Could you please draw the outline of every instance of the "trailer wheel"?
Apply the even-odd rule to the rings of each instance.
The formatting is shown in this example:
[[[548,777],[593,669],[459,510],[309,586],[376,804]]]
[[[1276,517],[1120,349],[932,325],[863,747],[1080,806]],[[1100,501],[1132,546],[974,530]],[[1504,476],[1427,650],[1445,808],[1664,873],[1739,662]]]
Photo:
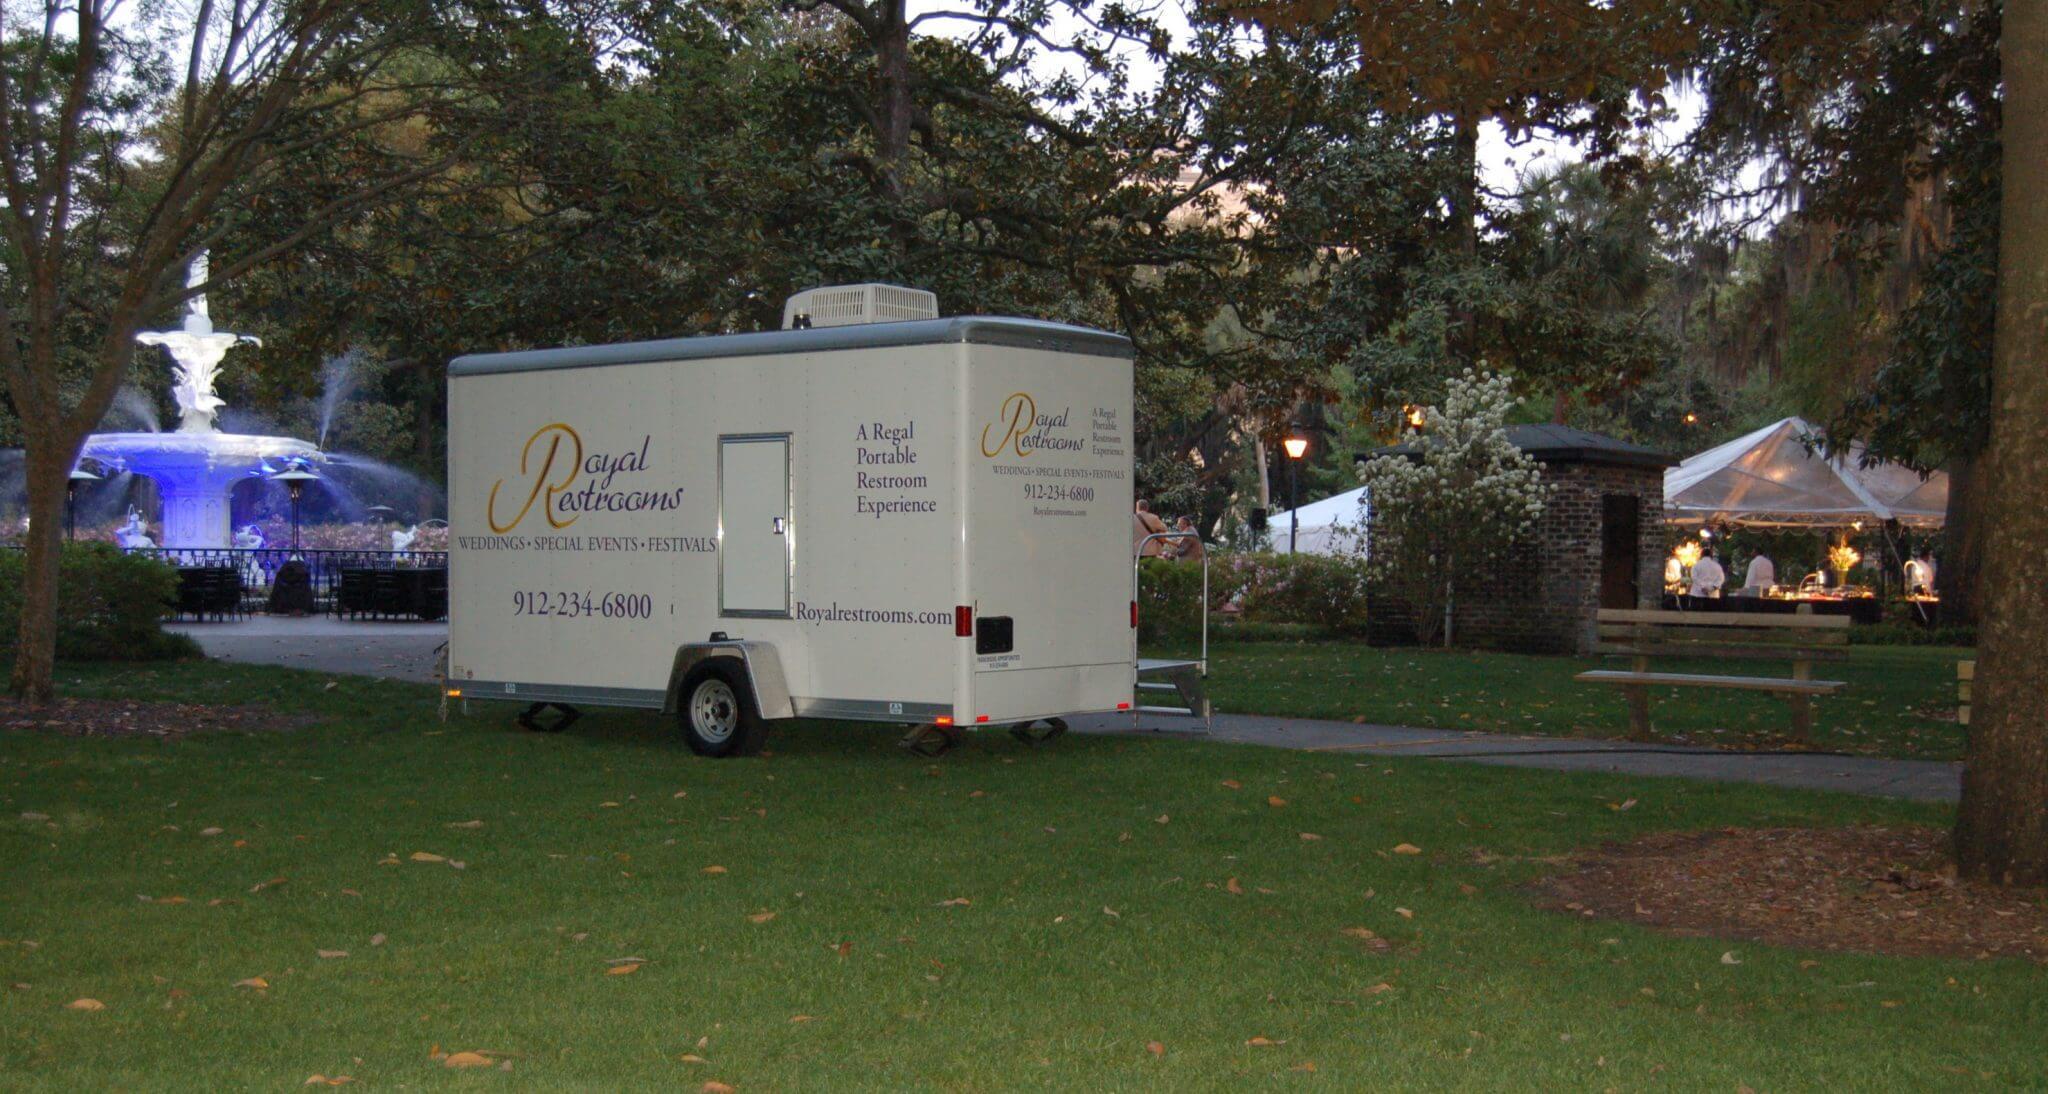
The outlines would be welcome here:
[[[960,742],[960,732],[953,727],[927,724],[912,727],[899,742],[899,746],[914,754],[929,758],[934,758],[948,752]]]
[[[679,720],[688,745],[696,754],[712,757],[751,755],[761,751],[767,730],[755,709],[744,672],[717,663],[717,659],[697,665],[685,678],[680,689]]]
[[[1038,722],[1021,722],[1011,727],[1010,732],[1013,737],[1024,744],[1036,747],[1046,744],[1067,732],[1068,726],[1064,719],[1053,718],[1043,720],[1042,724]]]

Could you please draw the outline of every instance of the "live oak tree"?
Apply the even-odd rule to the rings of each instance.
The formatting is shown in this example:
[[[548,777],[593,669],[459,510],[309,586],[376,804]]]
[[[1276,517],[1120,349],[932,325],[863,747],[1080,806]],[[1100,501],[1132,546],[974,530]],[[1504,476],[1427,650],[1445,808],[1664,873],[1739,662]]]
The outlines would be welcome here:
[[[2048,573],[2048,205],[2038,197],[2048,182],[2048,5],[2039,0],[2006,0],[2001,47],[2006,99],[2002,130],[2004,193],[2000,229],[1991,418],[1985,489],[1997,506],[1986,530],[1978,673],[1955,846],[1961,867],[1970,875],[2024,885],[2048,884],[2048,686],[2048,584],[2041,578]]]
[[[185,269],[200,252],[215,249],[207,291],[308,240],[343,215],[439,172],[447,160],[436,150],[385,156],[371,171],[331,182],[315,201],[298,205],[285,232],[258,240],[238,236],[237,227],[317,155],[416,108],[417,95],[393,102],[377,77],[391,59],[419,40],[429,12],[400,3],[380,5],[373,21],[358,4],[332,0],[255,2],[125,10],[120,0],[45,1],[32,7],[9,5],[0,24],[0,144],[6,147],[1,216],[0,375],[23,438],[29,516],[21,619],[9,688],[15,695],[42,702],[52,694],[56,580],[67,477],[88,433],[99,423],[126,374],[142,324],[169,318],[189,295]]]

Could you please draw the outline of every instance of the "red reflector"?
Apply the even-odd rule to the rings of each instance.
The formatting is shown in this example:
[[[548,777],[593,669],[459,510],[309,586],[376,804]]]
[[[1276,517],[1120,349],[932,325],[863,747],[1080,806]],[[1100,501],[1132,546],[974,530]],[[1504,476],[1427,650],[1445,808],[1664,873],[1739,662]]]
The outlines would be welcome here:
[[[1136,629],[1139,624],[1139,615],[1138,602],[1134,600],[1130,601],[1130,627]]]
[[[954,720],[951,716],[940,716],[935,719],[935,724],[941,726],[948,726],[953,724]]]
[[[1130,708],[1131,704],[1127,702],[1121,702],[1117,704],[1117,710],[1125,710]]]
[[[980,723],[985,723],[989,721],[989,716],[986,715],[976,716],[975,722]]]
[[[958,605],[955,609],[955,631],[956,637],[966,638],[974,635],[973,621],[973,607],[968,605]]]

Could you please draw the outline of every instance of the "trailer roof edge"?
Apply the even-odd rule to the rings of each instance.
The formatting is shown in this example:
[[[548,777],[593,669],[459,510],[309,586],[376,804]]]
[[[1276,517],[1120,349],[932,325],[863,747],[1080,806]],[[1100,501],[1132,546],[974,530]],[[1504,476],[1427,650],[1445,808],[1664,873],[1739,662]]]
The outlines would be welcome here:
[[[449,375],[458,376],[645,363],[958,343],[1004,346],[1127,359],[1135,356],[1131,341],[1124,336],[1084,327],[1020,318],[965,316],[824,328],[704,336],[459,356],[449,363]]]

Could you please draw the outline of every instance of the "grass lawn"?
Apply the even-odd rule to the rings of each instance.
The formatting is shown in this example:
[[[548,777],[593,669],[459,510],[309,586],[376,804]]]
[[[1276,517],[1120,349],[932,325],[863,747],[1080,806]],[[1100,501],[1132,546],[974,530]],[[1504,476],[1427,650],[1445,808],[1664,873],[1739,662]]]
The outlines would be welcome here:
[[[1361,643],[1331,642],[1228,642],[1211,644],[1210,691],[1217,710],[1453,729],[1469,729],[1556,736],[1625,737],[1626,711],[1618,688],[1577,683],[1572,676],[1590,667],[1627,667],[1624,660],[1369,647]],[[1943,647],[1852,646],[1848,663],[1815,666],[1817,678],[1845,680],[1849,686],[1836,697],[1817,699],[1813,748],[1917,759],[1958,759],[1964,751],[1964,734],[1952,719],[1956,703],[1955,662],[1975,656],[1973,650]],[[1783,701],[1764,693],[1689,688],[1653,693],[1651,720],[1662,739],[1712,745],[1789,745],[1789,711]],[[1677,659],[1655,663],[1656,670],[1790,676],[1786,662],[1692,661]],[[1195,650],[1181,647],[1166,654],[1193,657]]]
[[[806,723],[777,732],[763,760],[696,760],[654,715],[595,714],[557,737],[518,731],[503,706],[440,724],[428,688],[196,662],[159,668],[65,667],[72,693],[264,701],[334,716],[299,732],[80,741],[0,732],[0,1088],[295,1087],[315,1072],[377,1085],[699,1089],[708,1079],[749,1089],[1394,1087],[1738,1089],[2048,1084],[2048,977],[2028,963],[1841,956],[1671,936],[1534,909],[1520,887],[1569,849],[1659,830],[1862,821],[1947,823],[1940,807],[1714,784],[1559,774],[1153,739],[1069,738],[1038,752],[989,733],[937,762],[902,755],[888,729]],[[505,1054],[513,1073],[449,1071],[429,1056],[435,1048]],[[1393,943],[1385,952],[1341,932],[1357,926]],[[106,1003],[97,1013],[64,1009],[80,996]]]

